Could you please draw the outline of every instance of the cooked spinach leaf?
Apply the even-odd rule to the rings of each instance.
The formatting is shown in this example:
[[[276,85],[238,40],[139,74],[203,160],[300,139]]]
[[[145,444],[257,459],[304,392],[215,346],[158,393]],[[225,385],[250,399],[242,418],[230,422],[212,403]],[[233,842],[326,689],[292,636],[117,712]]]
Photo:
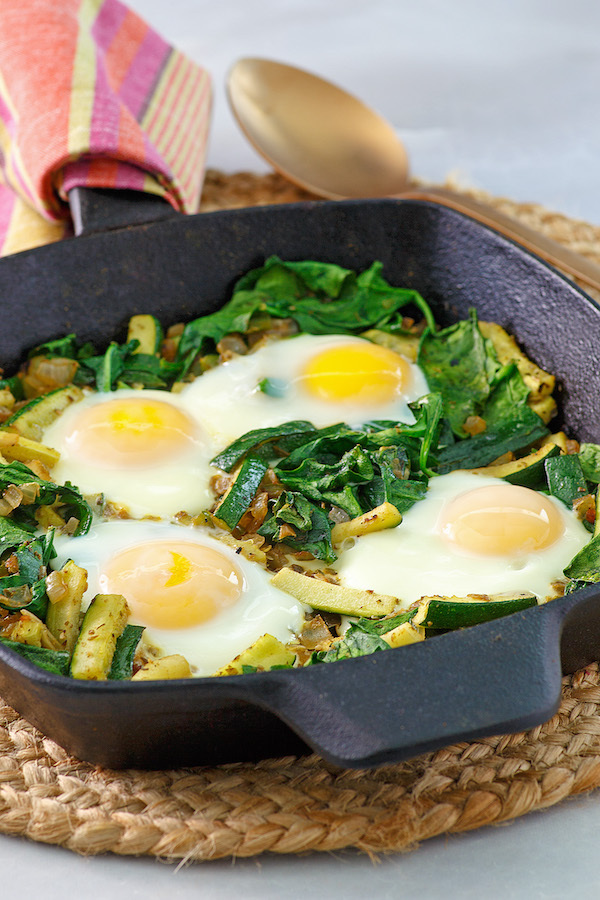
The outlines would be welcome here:
[[[387,633],[400,626],[412,620],[418,611],[417,606],[394,616],[381,619],[368,619],[362,618],[357,620],[352,627],[371,634],[379,635]]]
[[[316,432],[316,428],[309,422],[301,420],[294,420],[274,427],[252,430],[230,444],[227,448],[212,459],[211,464],[220,468],[227,472],[231,472],[246,454],[252,451],[258,455],[264,446],[265,452],[274,453],[274,448],[284,437],[289,436],[297,437],[300,443],[304,442],[306,434],[311,435]]]
[[[429,467],[432,448],[436,446],[443,410],[441,398],[432,395],[413,405],[416,421],[410,424],[374,420],[358,430],[342,424],[317,429],[309,423],[300,421],[250,432],[233,443],[211,462],[229,472],[252,453],[269,462],[277,479],[285,490],[279,498],[271,501],[269,511],[259,533],[273,542],[282,542],[297,550],[306,550],[318,558],[333,561],[336,557],[332,548],[330,534],[333,523],[329,516],[333,509],[343,510],[351,519],[388,500],[403,513],[425,495],[428,477],[433,473]],[[247,501],[246,510],[253,501],[251,496]]]
[[[332,264],[315,261],[286,262],[273,255],[262,266],[248,273],[236,283],[230,300],[218,311],[190,322],[185,328],[178,349],[178,361],[184,372],[198,353],[206,351],[208,342],[216,343],[227,333],[249,331],[254,316],[267,314],[274,317],[293,319],[301,332],[312,334],[357,334],[369,328],[391,331],[402,328],[402,310],[406,307],[415,307],[422,313],[431,329],[435,329],[435,321],[428,305],[417,291],[391,286],[382,276],[382,263],[376,261],[366,270],[360,273]]]
[[[133,662],[136,650],[144,630],[144,626],[140,626],[127,624],[117,640],[115,649],[108,678],[111,680],[117,680],[130,679],[132,672]]]
[[[161,357],[136,352],[140,342],[136,339],[122,344],[111,342],[104,353],[97,354],[93,345],[88,342],[79,347],[75,335],[70,334],[64,338],[38,345],[29,356],[44,355],[50,358],[59,357],[76,360],[79,365],[73,381],[78,385],[92,385],[100,392],[112,391],[121,386],[141,385],[148,389],[163,389],[169,387],[178,375],[180,368],[178,364],[169,362]]]
[[[546,460],[544,464],[550,493],[565,504],[571,510],[574,502],[589,493],[588,487],[578,455],[574,454],[553,457]]]
[[[587,481],[591,482],[595,484],[600,484],[600,445],[592,443],[582,443],[578,454],[583,473]]]
[[[39,493],[36,500],[28,505],[21,505],[13,511],[10,523],[30,532],[38,527],[35,515],[40,506],[51,505],[58,502],[64,506],[64,517],[68,518],[73,517],[79,521],[74,535],[84,534],[88,531],[92,520],[92,511],[90,507],[75,487],[68,482],[63,485],[59,485],[41,478],[37,475],[23,463],[14,461],[9,464],[0,466],[0,493],[10,485],[37,484]]]
[[[573,581],[585,583],[595,583],[600,582],[600,535],[595,535],[592,540],[579,551],[564,570],[564,574]]]
[[[0,637],[0,643],[41,668],[53,674],[68,675],[69,671],[69,654],[65,651],[57,651],[25,644],[13,641]]]
[[[431,391],[439,393],[443,398],[446,416],[450,422],[454,433],[460,437],[466,436],[463,426],[467,417],[480,414],[489,396],[500,366],[491,342],[483,337],[479,328],[475,311],[471,309],[469,319],[454,324],[440,331],[428,328],[421,339],[417,361],[424,373]]]
[[[437,452],[438,465],[436,470],[440,474],[445,474],[455,469],[484,467],[504,454],[511,451],[517,453],[525,451],[536,441],[548,435],[549,431],[537,414],[525,405],[514,410],[512,418],[501,421],[481,433],[455,443]]]
[[[375,633],[366,631],[356,626],[350,626],[340,641],[336,642],[328,651],[313,651],[308,664],[326,663],[368,655],[378,651],[389,649],[389,645]]]
[[[331,524],[325,511],[311,502],[301,493],[286,490],[277,500],[272,508],[270,516],[259,529],[258,533],[274,542],[282,541],[293,549],[310,553],[317,559],[332,562],[336,559],[331,540]],[[291,528],[292,534],[288,533]]]

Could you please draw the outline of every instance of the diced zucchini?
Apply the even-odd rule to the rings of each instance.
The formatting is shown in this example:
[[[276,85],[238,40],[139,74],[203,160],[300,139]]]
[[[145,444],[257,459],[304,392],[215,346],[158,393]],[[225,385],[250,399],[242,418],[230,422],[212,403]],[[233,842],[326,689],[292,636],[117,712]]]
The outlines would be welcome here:
[[[270,581],[274,586],[291,595],[301,602],[317,610],[367,618],[374,618],[390,615],[400,604],[399,599],[388,595],[378,594],[373,591],[350,588],[326,582],[303,574],[286,567],[280,570]]]
[[[252,501],[268,467],[268,463],[254,455],[248,454],[235,473],[234,479],[214,510],[214,516],[231,529],[235,527],[249,507]]]
[[[9,410],[13,408],[15,404],[15,398],[11,391],[6,387],[0,387],[0,407]]]
[[[48,468],[55,465],[60,456],[58,451],[39,442],[29,439],[18,433],[6,431],[0,431],[0,451],[6,460],[26,462],[35,459],[39,461]]]
[[[55,390],[40,397],[35,398],[13,414],[4,424],[4,428],[9,428],[16,431],[25,437],[33,441],[40,441],[44,431],[70,404],[83,399],[83,391],[75,385],[70,385]]]
[[[129,341],[136,339],[140,342],[135,352],[149,355],[153,355],[159,352],[163,338],[163,331],[159,322],[153,315],[143,314],[132,316],[129,321],[127,339]]]
[[[64,519],[60,516],[52,506],[40,506],[36,512],[35,515],[36,520],[40,526],[45,529],[52,527],[61,528],[66,524]]]
[[[415,626],[412,621],[405,622],[388,632],[381,634],[381,638],[392,647],[398,647],[405,646],[412,643],[423,641],[425,638],[425,629],[419,626]]]
[[[528,405],[542,420],[546,425],[553,419],[557,412],[557,404],[552,395],[528,400]]]
[[[23,609],[19,621],[15,623],[10,632],[10,639],[18,643],[25,644],[29,646],[55,650],[61,649],[58,643],[45,624],[36,616],[27,610]]]
[[[332,544],[338,545],[348,538],[357,537],[369,533],[395,527],[401,523],[402,515],[394,505],[386,501],[379,506],[346,522],[337,523],[332,529],[331,534]]]
[[[515,612],[537,605],[537,598],[531,593],[508,597],[501,595],[484,598],[479,595],[463,597],[424,597],[419,603],[419,608],[411,624],[433,629],[450,630],[468,627],[508,615]]]
[[[472,473],[501,478],[506,481],[520,486],[533,487],[545,481],[545,471],[544,467],[545,461],[560,454],[560,448],[554,441],[548,441],[541,448],[525,457],[500,464],[468,470]]]
[[[192,677],[191,669],[187,660],[181,654],[175,654],[158,659],[149,661],[132,676],[132,681],[157,680],[171,680]]]
[[[50,603],[46,617],[46,623],[50,631],[58,641],[62,649],[72,654],[78,636],[83,595],[87,587],[87,574],[86,570],[76,565],[72,560],[68,560],[60,571],[63,577],[66,587],[66,595],[55,603]]]
[[[535,401],[547,396],[553,392],[555,384],[555,376],[543,370],[528,358],[519,347],[514,337],[510,335],[497,323],[479,321],[479,328],[484,337],[490,340],[493,345],[500,363],[504,365],[511,362],[515,363],[526,385],[530,391],[530,400]]]
[[[215,676],[242,674],[245,667],[249,667],[264,670],[269,670],[275,666],[291,667],[295,660],[295,654],[291,651],[280,641],[270,634],[264,634],[246,650],[237,656],[232,662],[215,672]]]
[[[22,617],[15,624],[11,630],[10,637],[13,641],[31,646],[42,647],[42,636],[43,624],[41,620],[28,617]]]
[[[73,653],[70,673],[73,678],[88,680],[106,680],[109,674],[117,640],[127,622],[129,611],[124,596],[115,594],[99,594],[93,600],[85,615]]]

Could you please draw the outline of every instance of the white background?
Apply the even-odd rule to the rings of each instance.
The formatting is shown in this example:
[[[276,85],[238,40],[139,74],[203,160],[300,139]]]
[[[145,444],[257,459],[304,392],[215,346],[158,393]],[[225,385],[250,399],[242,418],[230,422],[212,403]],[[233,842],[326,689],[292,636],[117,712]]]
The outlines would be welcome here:
[[[352,0],[131,0],[130,5],[172,42],[213,73],[216,99],[207,165],[227,171],[267,171],[267,167],[245,141],[227,108],[223,86],[226,72],[239,56],[263,56],[307,68],[350,90],[390,120],[407,146],[414,174],[440,182],[451,173],[464,183],[523,202],[530,201],[600,225],[599,156],[600,4],[592,0]],[[69,900],[77,894],[89,900],[152,898],[223,900],[293,900],[300,897],[376,898],[551,900],[598,898],[600,886],[600,794],[596,792],[499,827],[428,841],[415,852],[383,858],[377,866],[357,852],[202,863],[180,868],[150,859],[80,858],[64,850],[0,835],[0,862],[6,874],[4,891],[27,899],[42,891],[46,900]]]

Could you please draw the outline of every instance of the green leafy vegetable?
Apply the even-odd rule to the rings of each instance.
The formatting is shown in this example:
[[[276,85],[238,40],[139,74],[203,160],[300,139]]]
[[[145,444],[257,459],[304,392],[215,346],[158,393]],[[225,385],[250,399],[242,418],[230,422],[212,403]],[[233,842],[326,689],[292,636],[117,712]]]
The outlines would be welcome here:
[[[337,641],[329,650],[313,652],[309,661],[310,665],[340,661],[340,660],[368,655],[378,651],[389,649],[389,645],[375,633],[368,632],[356,626],[351,626],[346,632],[341,640]]]
[[[269,396],[277,398],[283,398],[286,393],[286,386],[283,379],[271,378],[264,378],[259,382],[258,387],[261,392]]]
[[[137,339],[121,344],[112,341],[104,353],[96,355],[95,348],[89,342],[79,346],[74,335],[69,335],[64,338],[39,345],[29,356],[44,355],[50,358],[55,357],[74,359],[80,364],[74,378],[74,383],[78,385],[92,385],[100,392],[112,391],[121,386],[141,385],[148,389],[161,389],[169,387],[178,375],[180,367],[160,357],[143,353],[135,353],[140,344]]]
[[[72,516],[78,519],[78,524],[74,534],[78,535],[86,533],[89,529],[92,519],[92,511],[77,489],[67,482],[62,486],[45,480],[37,476],[23,463],[15,461],[7,465],[0,466],[0,493],[11,485],[37,484],[39,488],[38,496],[35,502],[17,507],[12,514],[11,525],[30,531],[36,528],[35,512],[42,506],[51,505],[58,501],[65,506],[64,512],[67,518]]]
[[[370,634],[379,635],[385,634],[404,624],[411,621],[415,616],[418,610],[416,606],[397,615],[380,619],[369,619],[361,618],[356,621],[351,627],[365,632]]]
[[[491,392],[495,377],[500,367],[491,342],[483,337],[478,327],[476,312],[471,310],[469,319],[457,323],[437,332],[431,327],[424,332],[420,345],[417,362],[424,372],[430,389],[443,397],[446,414],[456,435],[466,437],[463,425],[468,416],[480,414]]]
[[[578,454],[583,473],[586,480],[596,484],[600,484],[600,445],[592,443],[582,443]]]
[[[12,650],[22,657],[33,663],[39,667],[53,674],[68,675],[70,662],[68,653],[64,651],[57,651],[33,646],[9,640],[5,638],[0,638],[0,643],[4,646]]]
[[[552,495],[559,499],[571,510],[574,502],[589,493],[587,484],[578,454],[553,457],[545,461],[545,469],[547,476],[549,490]]]
[[[117,640],[108,678],[111,680],[117,680],[130,679],[132,672],[133,662],[136,650],[144,630],[144,626],[131,625],[127,624]]]
[[[600,582],[600,535],[596,535],[592,540],[579,551],[564,570],[564,574],[569,578],[577,582],[590,583],[595,583]]]
[[[263,446],[269,444],[273,446],[265,449],[274,453],[274,445],[278,444],[282,437],[290,436],[297,437],[301,444],[306,434],[314,434],[317,429],[309,422],[301,420],[295,420],[274,427],[252,430],[233,442],[223,451],[211,460],[211,464],[220,468],[227,472],[231,472],[248,452],[252,451],[258,454]]]
[[[285,490],[277,500],[272,508],[270,516],[259,529],[259,533],[272,541],[282,540],[293,549],[309,552],[316,558],[330,563],[336,559],[331,540],[331,524],[325,511],[311,502],[301,493]],[[295,533],[281,538],[280,530],[286,526],[291,527]]]
[[[512,419],[503,420],[485,431],[466,440],[459,441],[437,452],[438,463],[437,472],[442,475],[455,469],[483,467],[507,452],[523,453],[535,442],[548,435],[549,431],[540,418],[526,405],[514,410]]]
[[[401,310],[408,306],[417,308],[426,319],[430,328],[436,327],[428,305],[417,291],[392,286],[381,276],[382,264],[377,261],[361,274],[333,264],[312,261],[286,262],[274,256],[269,258],[263,266],[248,273],[236,283],[231,299],[218,311],[190,322],[185,328],[178,349],[178,361],[184,372],[197,354],[207,350],[207,342],[216,344],[228,332],[245,332],[252,328],[252,318],[267,313],[272,317],[293,319],[301,332],[312,334],[357,334],[371,327],[386,331],[400,330],[402,326]]]

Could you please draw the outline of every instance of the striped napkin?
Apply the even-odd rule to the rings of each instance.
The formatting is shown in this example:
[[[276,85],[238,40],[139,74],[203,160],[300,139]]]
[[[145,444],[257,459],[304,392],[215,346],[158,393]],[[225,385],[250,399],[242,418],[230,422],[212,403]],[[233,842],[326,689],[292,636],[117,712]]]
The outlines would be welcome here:
[[[72,233],[66,194],[75,186],[136,189],[160,195],[183,213],[197,210],[204,175],[204,164],[211,105],[211,85],[208,73],[167,43],[142,19],[117,0],[0,0],[0,256],[54,241]]]

